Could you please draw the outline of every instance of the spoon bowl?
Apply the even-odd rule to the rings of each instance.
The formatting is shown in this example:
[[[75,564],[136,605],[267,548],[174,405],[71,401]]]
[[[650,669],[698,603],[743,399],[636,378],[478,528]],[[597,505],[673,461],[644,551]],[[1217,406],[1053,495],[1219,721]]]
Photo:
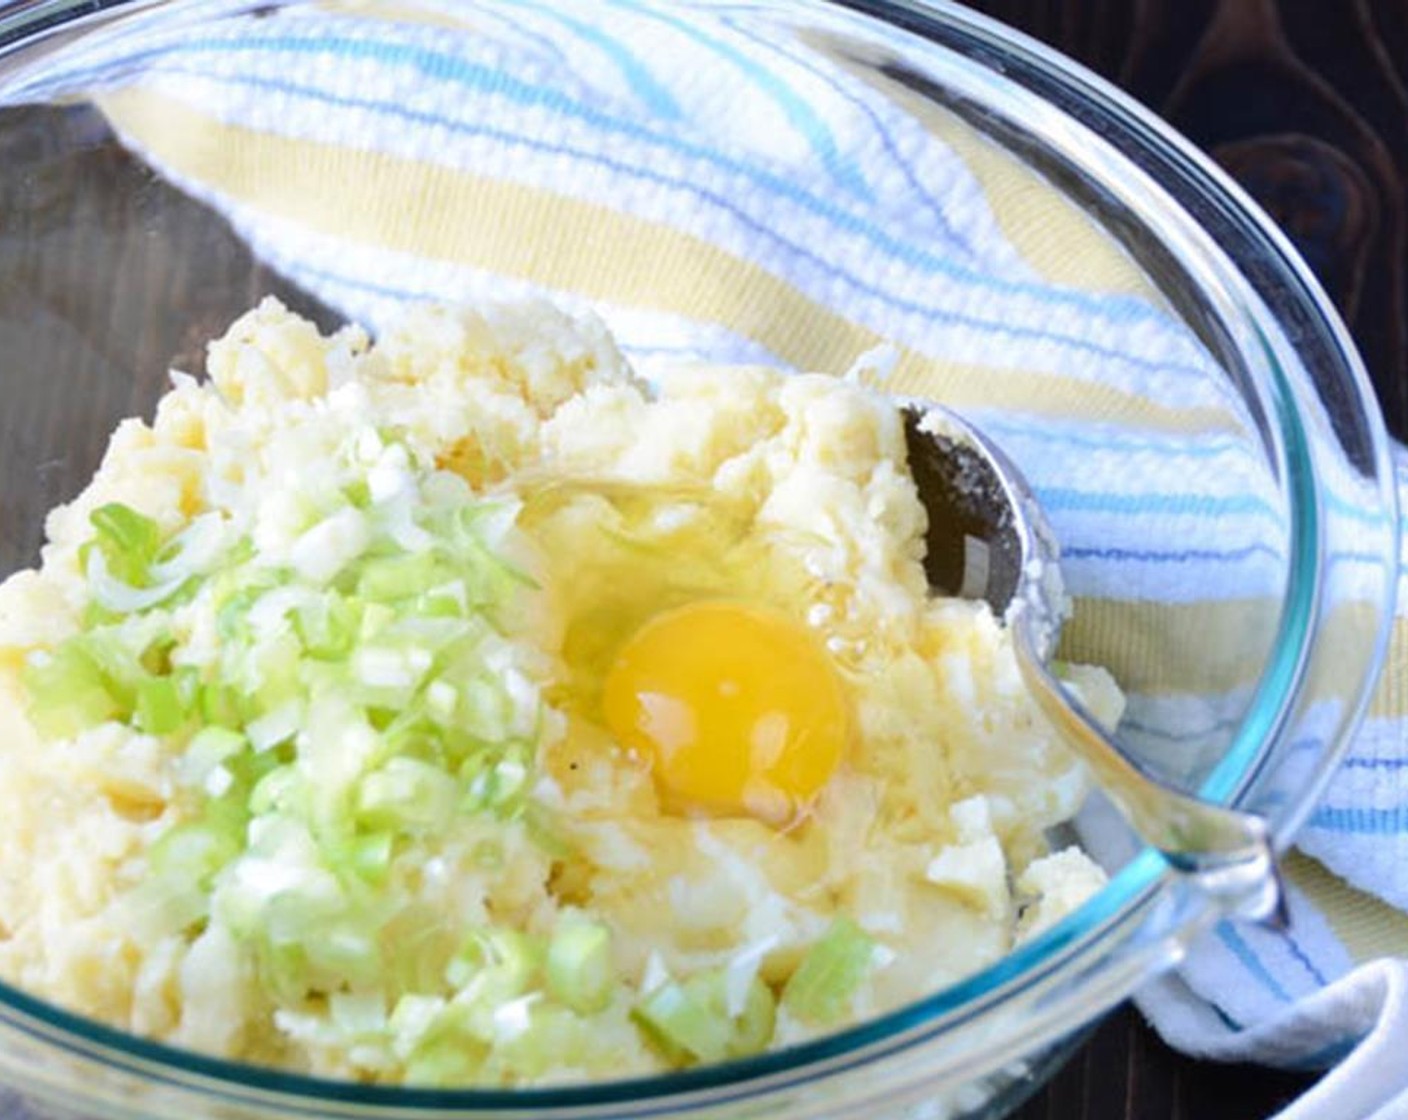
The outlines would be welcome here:
[[[1010,629],[1020,673],[1040,708],[1066,744],[1083,758],[1098,784],[1132,829],[1231,915],[1258,920],[1277,927],[1285,925],[1284,895],[1266,822],[1260,817],[1212,804],[1168,786],[1141,768],[1062,684],[1048,666],[1069,604],[1060,580],[1059,545],[1029,484],[998,446],[958,415],[929,401],[902,401],[909,465],[927,515],[925,570],[931,589],[942,595],[984,600]]]

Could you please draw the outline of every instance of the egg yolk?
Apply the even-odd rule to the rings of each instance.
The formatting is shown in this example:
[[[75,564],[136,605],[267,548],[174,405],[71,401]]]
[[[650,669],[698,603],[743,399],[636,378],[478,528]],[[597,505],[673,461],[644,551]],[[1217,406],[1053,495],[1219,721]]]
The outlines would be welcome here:
[[[646,623],[619,650],[604,682],[603,715],[616,740],[649,760],[665,804],[673,810],[753,815],[774,825],[794,820],[830,779],[842,759],[848,736],[848,711],[842,684],[824,649],[810,632],[777,611],[729,601],[706,601],[663,612]]]

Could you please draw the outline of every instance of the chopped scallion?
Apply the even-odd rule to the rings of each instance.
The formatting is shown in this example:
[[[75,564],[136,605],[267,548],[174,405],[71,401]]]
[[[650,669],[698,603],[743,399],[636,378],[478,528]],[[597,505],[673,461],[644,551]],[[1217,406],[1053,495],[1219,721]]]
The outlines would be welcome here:
[[[845,1015],[852,997],[870,969],[874,957],[875,941],[848,917],[837,917],[823,935],[810,949],[788,981],[782,993],[783,1006],[800,1020],[820,1025],[835,1023]]]
[[[409,832],[433,830],[443,827],[454,814],[457,789],[453,778],[438,768],[409,757],[394,757],[381,768],[362,779],[357,796],[357,815],[359,820],[371,828],[394,828]]]
[[[188,712],[176,680],[169,676],[148,678],[137,689],[135,717],[138,728],[150,734],[160,736],[170,734],[185,724],[188,717]]]
[[[71,643],[67,643],[48,655],[32,655],[23,672],[23,680],[28,696],[28,714],[36,729],[46,740],[70,738],[91,727],[112,719],[125,718],[129,713],[109,689],[99,669],[81,649]]]
[[[116,577],[133,586],[145,585],[150,567],[161,545],[160,529],[156,522],[123,503],[108,503],[90,512],[89,519],[95,531],[95,543],[105,556],[108,569]]]
[[[546,983],[549,994],[577,1013],[590,1014],[602,1010],[609,1003],[614,980],[611,953],[610,931],[600,923],[571,917],[561,920],[548,945],[545,968]]]

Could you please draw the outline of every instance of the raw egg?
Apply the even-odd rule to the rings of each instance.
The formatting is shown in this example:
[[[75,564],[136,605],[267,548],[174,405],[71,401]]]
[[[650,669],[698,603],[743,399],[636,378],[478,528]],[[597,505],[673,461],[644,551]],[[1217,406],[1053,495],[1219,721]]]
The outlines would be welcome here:
[[[848,707],[843,685],[824,648],[808,629],[774,609],[732,601],[711,599],[665,611],[648,620],[619,650],[605,678],[602,700],[604,720],[618,742],[649,760],[664,803],[675,811],[751,816],[782,825],[801,814],[834,774],[844,755],[849,733]]]

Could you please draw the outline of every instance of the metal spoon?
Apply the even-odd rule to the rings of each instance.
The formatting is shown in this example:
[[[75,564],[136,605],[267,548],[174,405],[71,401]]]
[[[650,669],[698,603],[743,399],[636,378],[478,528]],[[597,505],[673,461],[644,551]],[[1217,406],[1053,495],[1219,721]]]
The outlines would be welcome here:
[[[1218,806],[1169,788],[1128,757],[1075,698],[1068,694],[1046,666],[1062,623],[1057,543],[1029,486],[1009,459],[981,433],[950,411],[924,401],[902,400],[909,464],[929,520],[925,569],[931,588],[945,595],[985,599],[998,617],[1007,619],[1023,679],[1051,724],[1088,765],[1100,787],[1137,835],[1230,913],[1283,928],[1286,921],[1284,894],[1264,819]]]

